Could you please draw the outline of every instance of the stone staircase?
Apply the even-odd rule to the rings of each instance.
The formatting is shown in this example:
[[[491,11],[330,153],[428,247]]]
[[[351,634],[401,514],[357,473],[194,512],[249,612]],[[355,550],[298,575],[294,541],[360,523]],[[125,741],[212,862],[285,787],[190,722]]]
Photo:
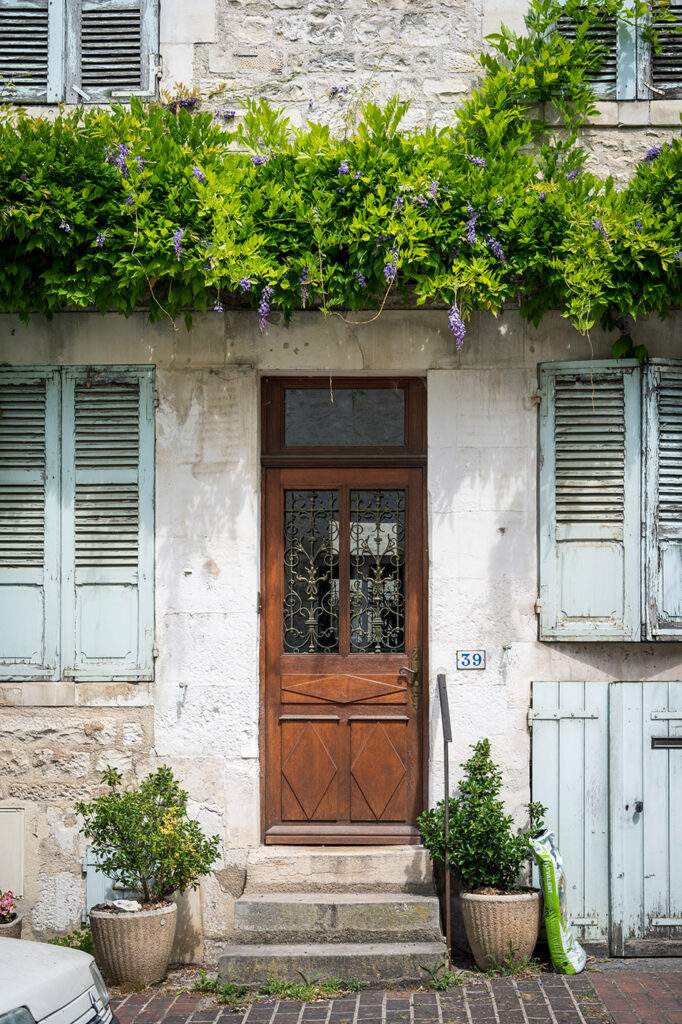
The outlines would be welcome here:
[[[353,979],[380,986],[423,982],[428,977],[422,965],[433,968],[444,962],[446,951],[428,854],[421,847],[334,848],[267,847],[254,851],[248,862],[245,890],[235,903],[234,943],[224,948],[218,960],[218,974],[223,984],[230,982],[255,987],[268,978],[301,981],[301,975]]]

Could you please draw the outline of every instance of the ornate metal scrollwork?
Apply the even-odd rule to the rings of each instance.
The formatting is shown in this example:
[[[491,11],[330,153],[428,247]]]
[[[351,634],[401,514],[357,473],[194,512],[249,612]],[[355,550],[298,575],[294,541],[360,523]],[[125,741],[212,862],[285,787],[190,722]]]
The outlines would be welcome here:
[[[379,653],[404,651],[405,641],[405,491],[391,490],[371,491],[351,491],[350,557],[351,561],[350,596],[351,653]]]
[[[286,491],[285,500],[284,555],[285,575],[284,619],[284,650],[289,653],[333,653],[339,650],[339,590],[339,526],[338,495],[336,491],[307,490],[303,491]]]

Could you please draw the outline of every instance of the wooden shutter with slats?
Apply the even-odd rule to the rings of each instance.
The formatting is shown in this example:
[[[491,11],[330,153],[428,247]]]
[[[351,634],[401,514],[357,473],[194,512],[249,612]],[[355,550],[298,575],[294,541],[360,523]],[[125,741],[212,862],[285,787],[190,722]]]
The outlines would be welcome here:
[[[59,38],[59,28],[62,23],[60,4],[49,4],[48,0],[0,0],[0,100],[22,102],[53,102],[64,97],[53,87],[50,62],[61,62],[61,48]],[[56,6],[60,9],[54,11],[50,9]]]
[[[154,450],[152,373],[146,368],[113,368],[95,371],[67,369],[63,379],[63,472],[62,553],[63,563],[62,652],[65,676],[77,678],[139,679],[152,678],[153,614],[153,460]]]
[[[592,76],[591,81],[598,96],[605,99],[615,99],[617,87],[617,53],[618,27],[616,17],[612,16],[604,19],[603,24],[593,27],[588,30],[586,38],[590,43],[599,44],[604,48],[605,58],[600,69]],[[556,24],[557,29],[561,35],[570,40],[576,40],[577,25],[573,18],[563,15],[558,20]]]
[[[148,94],[150,86],[150,70],[158,48],[158,27],[157,4],[151,0],[68,0],[67,63],[67,97],[80,101],[96,101],[113,97],[117,95]]]
[[[617,365],[596,361],[590,364],[547,364],[541,368],[540,465],[539,486],[540,548],[540,639],[637,640],[640,633],[640,540],[640,414],[639,369],[633,364]]]
[[[682,365],[653,361],[646,368],[644,376],[645,434],[644,456],[645,560],[644,586],[646,628],[650,639],[682,639]]]
[[[59,598],[59,380],[57,371],[36,370],[4,373],[0,376],[0,679],[58,679]]]
[[[653,98],[663,93],[665,98],[674,98],[682,96],[682,33],[680,29],[682,22],[682,2],[670,2],[669,11],[675,18],[675,22],[655,21],[653,26],[659,42],[659,53],[652,46],[649,55],[649,66],[646,70],[646,76],[651,84],[658,93],[653,92],[645,86],[643,92],[644,98]]]

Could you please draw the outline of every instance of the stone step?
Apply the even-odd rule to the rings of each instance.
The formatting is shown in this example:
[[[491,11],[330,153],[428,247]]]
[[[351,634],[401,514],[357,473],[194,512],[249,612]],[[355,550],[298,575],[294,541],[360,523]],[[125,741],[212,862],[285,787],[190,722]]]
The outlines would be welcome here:
[[[427,851],[421,846],[348,847],[267,847],[253,848],[248,855],[245,894],[286,893],[368,893],[392,893],[401,892],[432,895],[434,891],[432,865]]]
[[[433,969],[444,962],[446,951],[445,942],[383,943],[255,945],[232,945],[225,947],[218,959],[218,976],[222,984],[232,983],[256,988],[269,979],[284,981],[301,981],[301,974],[307,979],[335,977],[345,981],[355,980],[377,987],[422,984],[429,979],[425,967]]]
[[[359,942],[428,942],[442,940],[438,897],[405,893],[372,893],[368,894],[334,893],[270,893],[242,895],[235,903],[235,938],[244,943],[285,943],[308,942],[342,943]]]

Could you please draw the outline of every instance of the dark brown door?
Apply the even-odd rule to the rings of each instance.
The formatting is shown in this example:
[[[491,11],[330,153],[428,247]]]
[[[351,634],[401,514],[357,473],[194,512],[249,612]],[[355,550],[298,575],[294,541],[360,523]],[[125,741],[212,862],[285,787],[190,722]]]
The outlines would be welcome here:
[[[418,841],[416,818],[422,806],[422,678],[424,566],[423,468],[413,467],[311,467],[303,468],[269,468],[265,470],[263,609],[264,667],[265,840],[270,843],[401,843]]]

